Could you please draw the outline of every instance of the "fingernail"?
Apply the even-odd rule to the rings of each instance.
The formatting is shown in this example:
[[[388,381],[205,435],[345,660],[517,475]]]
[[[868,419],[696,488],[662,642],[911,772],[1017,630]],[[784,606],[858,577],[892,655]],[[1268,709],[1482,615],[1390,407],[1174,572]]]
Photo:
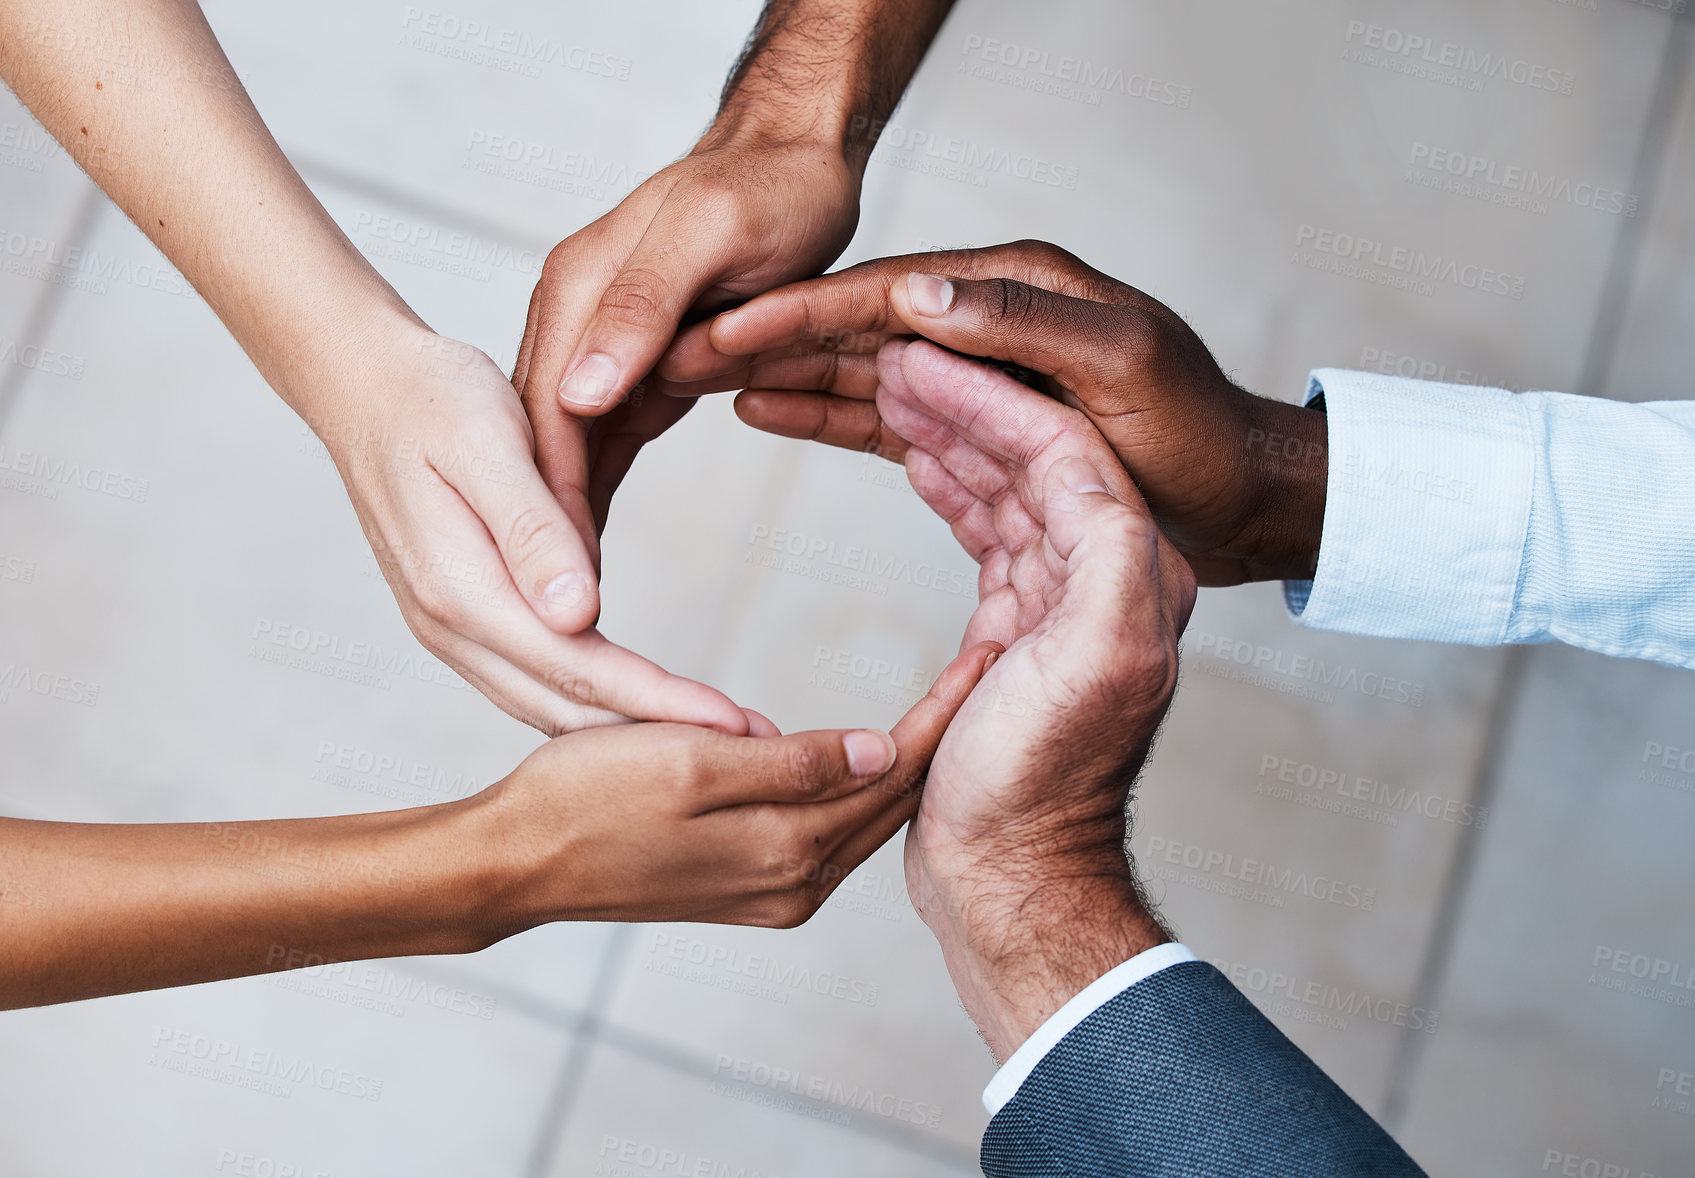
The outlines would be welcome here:
[[[567,376],[560,388],[560,399],[575,405],[597,407],[604,404],[619,381],[621,373],[618,364],[609,356],[602,353],[592,353],[581,360]]]
[[[982,671],[986,674],[991,669],[1001,656],[1001,652],[997,651],[993,651],[986,657]]]
[[[586,593],[586,582],[580,574],[573,572],[559,576],[548,585],[542,595],[544,605],[551,611],[574,607],[581,603]]]
[[[896,758],[896,749],[892,738],[883,732],[872,730],[861,730],[847,733],[842,737],[850,773],[855,776],[866,776],[885,772],[894,766]]]
[[[1060,470],[1061,483],[1069,491],[1077,495],[1100,493],[1109,493],[1101,480],[1099,475],[1087,461],[1080,459],[1067,459],[1062,464]]]
[[[953,282],[938,276],[914,272],[908,276],[908,288],[909,298],[916,312],[929,317],[940,317],[946,315],[952,307],[954,299]]]

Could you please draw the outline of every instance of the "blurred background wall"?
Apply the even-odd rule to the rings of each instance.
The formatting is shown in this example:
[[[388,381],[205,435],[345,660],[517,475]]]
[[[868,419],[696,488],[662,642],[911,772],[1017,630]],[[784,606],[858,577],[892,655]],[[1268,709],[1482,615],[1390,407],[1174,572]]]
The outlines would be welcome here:
[[[1695,284],[1695,92],[1685,0],[1290,0],[1276,5],[1221,0],[960,0],[870,166],[862,225],[846,259],[1040,236],[1149,291],[1186,315],[1248,389],[1295,400],[1311,367],[1340,366],[1636,400],[1688,397]],[[1286,620],[1277,586],[1205,591],[1185,643],[1185,679],[1142,789],[1136,852],[1169,918],[1438,1175],[1684,1174],[1695,1156],[1694,676],[1562,649],[1485,651],[1312,634]],[[265,1175],[921,1175],[974,1173],[982,1086],[994,1071],[905,897],[895,845],[868,862],[809,925],[793,933],[680,927],[546,927],[471,958],[408,959],[90,1002],[0,1017],[0,1171],[9,1177]],[[120,494],[14,476],[0,490],[0,659],[98,686],[90,706],[0,689],[0,812],[76,821],[175,821],[349,812],[446,800],[497,780],[540,740],[453,680],[273,665],[255,638],[279,625],[416,652],[321,446],[266,387],[205,307],[8,96],[0,96],[0,456],[39,453],[119,475]],[[692,144],[757,12],[754,0],[560,4],[538,0],[303,0],[283,6],[213,0],[208,15],[282,144],[350,236],[430,323],[510,364],[545,251]],[[614,509],[606,544],[606,632],[792,727],[891,723],[952,652],[971,600],[898,580],[856,590],[759,560],[772,528],[970,569],[894,467],[750,433],[715,399],[642,457]],[[260,1091],[184,1069],[178,1032],[294,1055],[362,1079],[365,1098],[302,1086]],[[1338,234],[1445,257],[1505,276],[1493,289],[1421,280],[1336,253]],[[1346,902],[1239,883],[1227,865],[1248,857],[1341,881]],[[478,48],[467,21],[560,48],[542,60]],[[95,268],[54,270],[31,260],[29,238],[93,252]],[[1420,70],[1406,45],[1452,43],[1474,68]],[[513,167],[501,157],[512,142],[548,152],[551,168]],[[1040,62],[1082,60],[1080,80],[1055,87]],[[948,139],[985,165],[944,165],[930,151]],[[1537,173],[1543,192],[1503,182],[1513,168]]]

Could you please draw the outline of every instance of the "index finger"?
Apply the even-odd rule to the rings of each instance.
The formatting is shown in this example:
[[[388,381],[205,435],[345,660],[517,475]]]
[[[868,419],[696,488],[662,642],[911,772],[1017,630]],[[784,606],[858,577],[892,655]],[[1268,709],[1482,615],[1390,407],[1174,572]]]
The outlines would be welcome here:
[[[872,260],[826,276],[773,290],[713,319],[703,334],[687,334],[665,357],[660,370],[667,379],[681,383],[714,379],[743,365],[742,357],[779,348],[811,343],[821,350],[834,350],[840,340],[859,347],[857,337],[869,333],[916,334],[920,331],[903,317],[891,293],[913,270],[965,278],[1006,277],[1069,295],[1111,302],[1132,302],[1141,293],[1092,268],[1060,248],[1044,242],[1020,241],[986,248],[928,252]]]

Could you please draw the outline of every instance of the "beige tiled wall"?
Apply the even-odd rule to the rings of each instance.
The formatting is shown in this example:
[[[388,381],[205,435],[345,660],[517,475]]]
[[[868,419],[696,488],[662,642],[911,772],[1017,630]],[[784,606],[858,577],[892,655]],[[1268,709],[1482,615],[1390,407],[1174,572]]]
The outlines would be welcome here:
[[[1247,387],[1293,400],[1312,366],[1400,365],[1453,380],[1586,390],[1631,400],[1685,396],[1695,293],[1695,89],[1671,14],[1633,0],[1250,3],[961,0],[870,167],[862,226],[847,259],[1032,236],[1053,239],[1183,311]],[[1695,967],[1686,906],[1695,779],[1653,767],[1648,748],[1695,748],[1695,699],[1685,674],[1552,649],[1516,654],[1317,635],[1289,622],[1274,586],[1205,593],[1185,643],[1185,681],[1141,793],[1135,853],[1175,924],[1439,1175],[1556,1174],[1570,1157],[1666,1176],[1695,1156],[1695,1119],[1665,1095],[1664,1073],[1695,1072],[1690,1007],[1608,986],[1617,953]],[[677,1166],[774,1175],[973,1173],[991,1061],[954,997],[934,944],[905,901],[897,845],[880,853],[801,931],[589,926],[540,929],[474,957],[380,962],[375,975],[286,975],[0,1017],[0,1173],[161,1175],[657,1175]],[[43,282],[25,254],[34,238],[157,266],[151,248],[0,95],[20,143],[0,154],[0,338],[74,358],[76,376],[0,365],[0,447],[66,454],[147,483],[147,497],[0,490],[0,553],[30,562],[30,583],[0,581],[0,662],[46,666],[100,685],[94,708],[14,693],[0,703],[0,812],[42,818],[151,821],[349,812],[439,799],[334,764],[348,748],[429,765],[448,792],[495,780],[539,740],[466,689],[408,679],[362,688],[254,658],[255,630],[276,621],[416,651],[326,459],[197,298],[129,280]],[[207,13],[274,130],[333,214],[428,321],[510,363],[541,255],[689,146],[753,20],[757,4],[474,2],[447,14],[562,42],[584,69],[477,62],[394,3],[217,3]],[[749,434],[719,398],[705,403],[640,461],[615,506],[606,544],[607,632],[682,673],[711,680],[787,727],[890,723],[953,652],[970,599],[913,583],[837,586],[759,562],[762,529],[787,529],[969,570],[947,533],[879,461]],[[287,1049],[361,1078],[380,1097],[244,1091],[183,1072],[183,1034]],[[1569,72],[1565,95],[1500,80],[1456,86],[1352,60],[1370,24]],[[1443,285],[1415,292],[1321,269],[1315,231],[1345,232],[1505,272],[1516,296]],[[1613,192],[1635,217],[1555,199],[1529,207],[1419,184],[1424,148],[1471,155]],[[1182,860],[1193,846],[1345,881],[1358,905],[1290,893],[1230,894]],[[396,219],[510,245],[510,261],[456,279],[384,242]],[[984,60],[992,42],[1085,59],[1108,83],[1049,94],[1044,77]],[[581,156],[580,175],[501,174],[484,149],[501,136]],[[985,165],[939,174],[924,137],[967,142]],[[756,953],[781,964],[778,982],[747,987],[733,965]],[[883,680],[830,672],[839,651],[897,667]],[[1289,671],[1298,657],[1342,671],[1334,684]],[[1313,981],[1354,1013],[1301,999]],[[1405,806],[1413,794],[1442,801],[1435,817]],[[1614,288],[1619,330],[1597,330]]]

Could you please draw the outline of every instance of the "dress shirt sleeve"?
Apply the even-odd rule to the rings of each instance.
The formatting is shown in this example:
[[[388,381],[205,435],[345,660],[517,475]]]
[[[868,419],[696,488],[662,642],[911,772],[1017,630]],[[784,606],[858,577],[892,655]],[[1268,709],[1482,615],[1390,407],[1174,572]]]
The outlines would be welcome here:
[[[1329,459],[1326,511],[1315,579],[1284,584],[1289,608],[1309,627],[1360,634],[1483,645],[1557,641],[1611,655],[1638,657],[1695,669],[1695,402],[1626,403],[1547,392],[1522,393],[1327,369],[1312,373],[1306,402],[1321,401],[1328,417]]]
[[[998,1113],[1017,1093],[1020,1086],[1041,1061],[1068,1033],[1114,997],[1151,976],[1175,965],[1196,960],[1194,954],[1182,944],[1166,943],[1144,951],[1108,972],[1074,997],[1045,1021],[996,1073],[983,1093],[983,1103],[991,1116]]]

